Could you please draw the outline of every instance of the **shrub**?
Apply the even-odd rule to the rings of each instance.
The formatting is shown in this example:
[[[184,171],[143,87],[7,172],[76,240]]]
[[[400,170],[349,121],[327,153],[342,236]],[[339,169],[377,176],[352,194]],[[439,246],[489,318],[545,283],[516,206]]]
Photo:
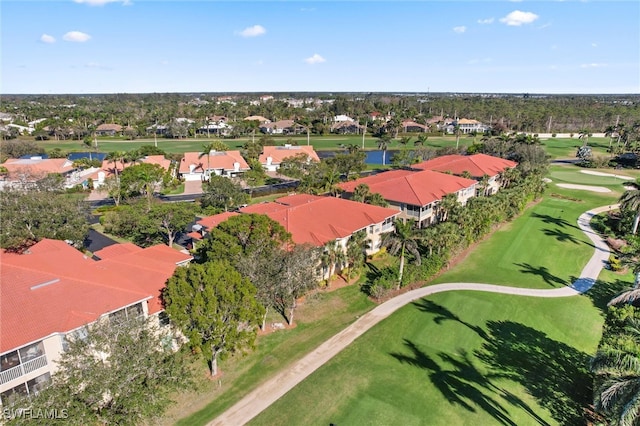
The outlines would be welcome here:
[[[622,265],[620,260],[616,255],[612,254],[609,257],[608,262],[611,270],[614,271],[619,271],[622,269]]]

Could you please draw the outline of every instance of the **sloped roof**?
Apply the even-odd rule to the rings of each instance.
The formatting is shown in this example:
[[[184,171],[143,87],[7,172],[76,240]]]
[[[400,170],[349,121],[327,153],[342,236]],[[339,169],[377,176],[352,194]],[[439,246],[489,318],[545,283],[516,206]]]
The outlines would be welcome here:
[[[122,131],[123,127],[121,125],[109,123],[105,123],[98,126],[97,125],[96,131],[114,131],[118,132]]]
[[[56,173],[63,174],[74,170],[73,163],[65,158],[45,159],[38,157],[31,157],[33,158],[15,159],[9,159],[4,163],[2,164],[7,170],[11,179],[17,178],[21,175],[37,179],[44,178],[47,174]]]
[[[212,151],[208,157],[206,154],[199,158],[198,157],[202,154],[198,152],[186,152],[180,164],[179,173],[190,173],[190,165],[195,165],[195,171],[202,173],[207,167],[209,163],[211,170],[218,169],[222,169],[226,171],[234,171],[234,163],[239,163],[239,169],[242,171],[250,170],[249,166],[242,156],[239,151],[235,150],[229,151]]]
[[[517,163],[509,160],[484,154],[476,154],[468,156],[458,155],[447,155],[435,158],[412,166],[412,168],[424,170],[431,170],[443,172],[449,172],[458,175],[462,175],[465,171],[470,173],[475,178],[482,178],[485,174],[491,177],[495,176],[502,172],[506,169],[516,167]]]
[[[265,123],[269,123],[272,121],[262,116],[256,115],[252,115],[254,116],[249,116],[244,118],[243,120],[252,121],[257,121],[261,124]]]
[[[311,161],[319,162],[320,160],[316,152],[313,148],[313,146],[307,145],[288,145],[284,146],[264,146],[263,151],[259,158],[259,162],[262,164],[267,164],[267,158],[272,157],[272,164],[279,164],[286,158],[295,156],[301,153],[306,154]]]
[[[94,172],[89,175],[89,177],[96,181],[100,172],[104,173],[106,179],[114,175],[116,168],[120,174],[124,168],[131,167],[137,163],[131,162],[125,162],[123,167],[122,162],[118,160],[115,163],[111,160],[104,159],[100,168],[100,169]],[[171,164],[171,160],[167,159],[162,155],[153,155],[144,157],[136,161],[141,163],[158,164],[166,170],[169,170]]]
[[[240,209],[244,213],[260,213],[265,214],[282,225],[292,236],[293,241],[298,244],[308,243],[317,246],[322,246],[328,242],[347,237],[357,231],[398,215],[399,211],[392,209],[360,203],[334,197],[327,197],[302,194],[282,197],[277,199],[273,202],[254,205]]]
[[[207,230],[209,230],[216,227],[222,222],[233,216],[240,214],[236,212],[225,212],[218,214],[202,218],[201,220],[197,221],[197,224],[201,225]]]
[[[463,189],[473,187],[477,182],[473,180],[428,170],[419,171],[403,170],[394,170],[343,183],[338,186],[347,192],[353,192],[356,186],[360,184],[367,184],[371,193],[378,193],[386,200],[418,206],[424,206],[435,201],[441,200],[445,195],[458,192]]]
[[[30,248],[27,254],[0,253],[0,353],[40,339],[57,332],[67,332],[93,321],[102,315],[141,301],[149,299],[149,313],[155,313],[161,311],[160,292],[175,269],[177,257],[188,260],[189,256],[175,250],[176,256],[168,254],[169,247],[134,250],[128,246],[119,256],[113,248],[108,259],[99,261],[92,260],[62,241],[44,239]]]

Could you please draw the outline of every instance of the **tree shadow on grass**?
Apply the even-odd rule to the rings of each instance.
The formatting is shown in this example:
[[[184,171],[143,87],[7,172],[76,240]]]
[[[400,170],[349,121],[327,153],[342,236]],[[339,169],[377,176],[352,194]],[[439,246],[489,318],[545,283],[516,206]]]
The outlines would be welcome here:
[[[604,314],[606,314],[608,302],[616,296],[633,286],[632,282],[627,281],[620,279],[616,279],[612,282],[598,280],[584,295],[590,299],[595,307],[599,309]]]
[[[577,225],[572,224],[565,219],[560,217],[554,217],[549,215],[536,213],[534,212],[530,217],[540,219],[543,223],[548,224],[555,225],[561,227],[571,227],[579,229]]]
[[[481,409],[495,419],[497,423],[504,425],[515,426],[516,424],[510,417],[508,406],[512,405],[525,410],[542,425],[548,425],[527,404],[516,396],[494,384],[491,379],[501,377],[501,374],[485,374],[477,369],[467,353],[463,352],[461,358],[455,358],[445,353],[438,354],[441,363],[449,368],[445,369],[441,366],[412,342],[405,339],[404,343],[410,351],[410,354],[392,353],[391,355],[399,361],[422,369],[427,370],[430,379],[433,384],[451,404],[459,406],[471,412],[476,412]]]
[[[480,350],[475,351],[475,356],[486,364],[490,368],[522,384],[538,403],[549,411],[554,419],[561,424],[584,424],[584,409],[590,404],[592,396],[592,383],[588,368],[590,356],[563,343],[550,339],[544,333],[522,324],[510,321],[489,321],[486,327],[491,337],[484,342]]]
[[[570,242],[574,244],[584,243],[578,239],[572,235],[559,229],[551,229],[547,228],[542,230],[545,235],[556,238],[557,241],[562,242]]]
[[[568,283],[564,280],[552,274],[548,271],[547,267],[543,266],[536,267],[528,263],[516,263],[515,265],[522,268],[520,271],[521,273],[536,275],[540,277],[548,284],[556,288],[559,285],[567,285]]]
[[[486,340],[488,336],[482,328],[464,321],[458,316],[446,308],[428,299],[421,299],[412,303],[415,306],[423,312],[435,314],[436,315],[433,319],[434,322],[439,325],[443,322],[448,320],[457,322],[467,327]]]

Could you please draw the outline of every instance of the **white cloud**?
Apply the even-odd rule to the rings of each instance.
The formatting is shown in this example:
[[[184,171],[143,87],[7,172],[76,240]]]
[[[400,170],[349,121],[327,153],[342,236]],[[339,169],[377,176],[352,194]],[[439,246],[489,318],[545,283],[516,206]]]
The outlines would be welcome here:
[[[255,26],[248,27],[238,33],[243,37],[254,37],[264,35],[266,32],[266,30],[263,26],[259,25],[253,25]]]
[[[74,42],[85,42],[92,38],[91,37],[90,35],[79,31],[71,31],[64,34],[63,38],[65,41]]]
[[[539,16],[531,12],[524,12],[519,10],[515,10],[499,20],[509,26],[520,26],[524,24],[528,24],[533,22],[539,18]]]
[[[598,47],[598,44],[596,43],[591,43],[591,46],[594,48]]]
[[[42,34],[40,38],[40,40],[44,43],[49,43],[47,44],[55,43],[56,39],[52,36],[48,34]]]
[[[587,64],[582,64],[581,63],[580,68],[600,68],[605,67],[608,65],[604,63],[589,63]]]
[[[101,70],[112,70],[112,68],[110,67],[97,62],[89,62],[84,65],[85,68],[89,68]]]
[[[109,3],[121,3],[124,5],[131,5],[131,2],[128,0],[72,0],[76,3],[81,4],[86,4],[90,6],[102,6]]]
[[[326,61],[323,57],[316,53],[314,55],[310,57],[305,59],[304,61],[309,64],[313,64],[322,63]]]
[[[161,60],[160,63],[162,65],[168,65],[169,63],[169,61],[167,60]]]
[[[491,18],[483,19],[479,19],[477,22],[480,24],[492,24],[494,22],[494,18],[492,16]]]
[[[458,26],[453,28],[453,31],[460,34],[464,33],[466,31],[466,27],[464,26]]]

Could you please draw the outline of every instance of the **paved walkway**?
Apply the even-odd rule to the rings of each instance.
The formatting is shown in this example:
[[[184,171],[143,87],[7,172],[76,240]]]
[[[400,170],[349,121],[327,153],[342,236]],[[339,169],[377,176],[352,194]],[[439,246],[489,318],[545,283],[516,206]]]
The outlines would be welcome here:
[[[536,289],[509,287],[479,283],[448,283],[424,287],[400,295],[382,304],[365,314],[352,324],[323,343],[313,351],[251,392],[208,425],[236,426],[247,423],[350,344],[365,332],[400,308],[413,301],[435,293],[458,290],[479,291],[535,297],[562,297],[573,296],[583,293],[592,287],[609,256],[609,249],[605,242],[590,228],[589,224],[592,217],[599,213],[618,208],[618,204],[594,209],[584,213],[578,218],[578,226],[592,242],[595,248],[594,254],[583,269],[578,280],[568,287],[552,289]]]

